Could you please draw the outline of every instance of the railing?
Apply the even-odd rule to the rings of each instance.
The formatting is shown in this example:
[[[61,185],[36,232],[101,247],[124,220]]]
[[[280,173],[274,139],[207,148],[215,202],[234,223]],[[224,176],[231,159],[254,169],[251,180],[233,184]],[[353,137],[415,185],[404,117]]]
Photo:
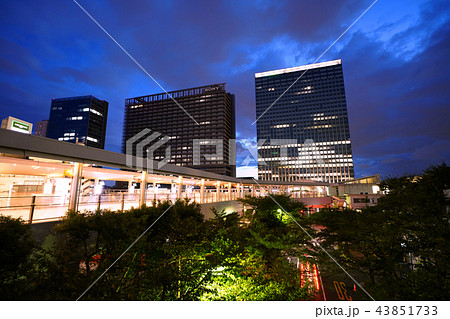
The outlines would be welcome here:
[[[0,197],[0,215],[8,215],[17,218],[21,218],[30,223],[52,221],[61,219],[65,214],[68,208],[69,199],[69,195],[62,196],[44,195],[27,195],[25,196]],[[113,192],[111,193],[96,195],[84,195],[79,197],[78,208],[79,211],[93,211],[103,209],[107,209],[115,211],[124,211],[139,206],[140,194],[138,193]],[[247,191],[240,193],[232,190],[231,194],[226,191],[217,193],[213,191],[205,191],[202,199],[200,192],[194,191],[181,193],[181,198],[187,198],[198,203],[211,203],[238,199],[247,195],[252,195],[251,191]],[[161,192],[155,193],[149,189],[146,195],[146,205],[150,206],[156,201],[162,201],[169,200],[173,202],[177,199],[177,193],[169,192]],[[290,197],[297,198],[322,197],[327,195],[320,192],[312,192],[306,193],[292,192]],[[259,191],[254,194],[256,196],[266,196],[266,191]]]
[[[69,195],[62,196],[42,195],[28,195],[24,196],[0,197],[0,215],[11,216],[15,218],[21,218],[29,223],[53,221],[61,219],[65,214],[68,209]],[[107,209],[115,211],[124,211],[139,206],[140,194],[135,192],[134,194],[128,193],[118,192],[98,195],[87,195],[79,197],[78,208],[79,211],[93,211],[103,209]],[[230,197],[227,193],[205,192],[202,203],[211,203],[221,201],[234,200],[240,197],[238,192],[232,192]],[[155,193],[148,191],[146,195],[146,205],[150,206],[156,201],[162,201],[169,200],[173,202],[177,199],[177,193]],[[193,201],[200,203],[202,195],[198,192],[191,192],[187,193],[183,192],[180,198],[188,198]]]

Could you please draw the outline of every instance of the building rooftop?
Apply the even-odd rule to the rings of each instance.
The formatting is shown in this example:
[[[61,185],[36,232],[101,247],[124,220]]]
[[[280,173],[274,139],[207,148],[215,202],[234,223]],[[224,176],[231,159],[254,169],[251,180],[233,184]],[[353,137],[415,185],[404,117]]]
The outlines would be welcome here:
[[[258,73],[255,74],[255,78],[257,78],[269,76],[276,75],[301,71],[312,69],[325,67],[329,66],[340,65],[341,63],[341,59],[330,61],[324,62],[311,64],[295,67],[281,69],[269,71]]]
[[[126,99],[125,104],[127,106],[133,105],[141,103],[145,103],[158,101],[178,98],[183,97],[191,96],[217,91],[225,91],[225,83],[220,83],[218,84],[214,84],[210,85],[191,88],[168,92],[130,98]]]
[[[67,97],[63,98],[54,98],[51,100],[56,101],[67,101],[78,100],[87,99],[91,99],[91,98],[96,100],[103,101],[91,95],[87,95],[87,96]]]

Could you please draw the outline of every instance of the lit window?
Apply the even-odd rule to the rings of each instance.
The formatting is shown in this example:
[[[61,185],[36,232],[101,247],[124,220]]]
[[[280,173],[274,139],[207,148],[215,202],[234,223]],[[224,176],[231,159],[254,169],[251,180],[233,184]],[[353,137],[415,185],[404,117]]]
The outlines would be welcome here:
[[[83,118],[83,116],[77,116],[79,117],[73,116],[75,117],[69,117],[65,119],[68,120],[82,120]]]
[[[102,116],[103,116],[101,113],[96,110],[92,109],[90,109],[91,112],[97,115]]]

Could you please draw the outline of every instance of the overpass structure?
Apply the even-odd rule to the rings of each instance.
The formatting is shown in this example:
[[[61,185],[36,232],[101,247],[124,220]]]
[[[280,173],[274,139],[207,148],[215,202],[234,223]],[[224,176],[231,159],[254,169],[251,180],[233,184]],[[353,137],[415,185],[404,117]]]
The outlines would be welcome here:
[[[157,162],[138,157],[41,137],[0,129],[0,214],[20,217],[31,222],[44,221],[61,218],[67,210],[93,210],[100,209],[124,210],[145,204],[149,205],[156,200],[175,200],[179,198],[188,198],[202,204],[229,202],[247,195],[257,196],[280,193],[316,203],[329,203],[329,183],[316,181],[284,182],[260,182],[253,179],[236,178],[171,164],[166,164],[158,168]],[[111,191],[104,187],[106,181],[123,182],[127,187],[122,191]]]

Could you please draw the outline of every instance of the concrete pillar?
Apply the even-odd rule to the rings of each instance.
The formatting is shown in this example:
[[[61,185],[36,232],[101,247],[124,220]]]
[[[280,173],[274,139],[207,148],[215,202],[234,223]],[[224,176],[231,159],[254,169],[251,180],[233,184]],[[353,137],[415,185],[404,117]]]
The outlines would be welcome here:
[[[200,202],[201,204],[205,203],[205,180],[203,179],[201,180],[200,195]]]
[[[252,198],[253,197],[255,197],[256,196],[255,185],[251,185]]]
[[[147,182],[148,173],[146,170],[142,172],[140,186],[140,194],[139,205],[140,207],[146,204],[146,200]]]
[[[80,163],[75,163],[73,169],[73,174],[70,192],[69,202],[68,209],[71,210],[78,210],[79,196],[80,187],[82,175],[83,167],[84,166]]]
[[[94,180],[94,188],[93,195],[101,195],[102,191],[102,186],[100,186],[100,181],[98,178]]]
[[[221,199],[220,187],[220,183],[221,182],[217,181],[216,188],[216,202],[219,202]]]
[[[228,200],[232,200],[232,186],[230,181],[227,186],[228,188]]]
[[[128,193],[133,194],[134,194],[134,191],[133,180],[129,181],[128,182]]]
[[[158,192],[157,186],[158,186],[156,182],[153,182],[153,200],[156,201],[157,197],[157,190]]]
[[[180,199],[182,195],[183,180],[183,176],[179,175],[181,176],[178,176],[178,182],[177,195],[177,199]]]

